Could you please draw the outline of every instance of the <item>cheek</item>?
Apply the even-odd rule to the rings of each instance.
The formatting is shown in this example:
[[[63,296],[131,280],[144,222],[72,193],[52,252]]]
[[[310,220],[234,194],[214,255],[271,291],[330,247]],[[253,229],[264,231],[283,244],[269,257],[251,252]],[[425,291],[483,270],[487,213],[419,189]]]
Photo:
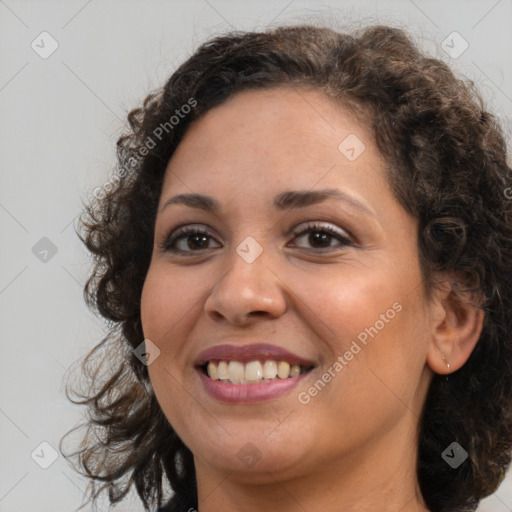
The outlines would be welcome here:
[[[388,272],[346,270],[346,272],[335,272],[328,278],[304,278],[297,281],[296,290],[316,317],[316,322],[311,321],[310,326],[326,349],[327,356],[324,362],[322,376],[328,379],[328,386],[318,386],[322,391],[311,402],[311,410],[315,409],[315,414],[307,417],[325,417],[323,424],[325,431],[338,432],[341,423],[359,425],[356,429],[348,427],[343,432],[355,442],[358,436],[364,436],[373,428],[387,428],[399,417],[410,409],[415,409],[415,395],[426,357],[426,330],[421,287],[412,293],[406,280]],[[309,392],[314,390],[304,388],[299,391]],[[329,286],[317,286],[328,281]]]
[[[323,346],[325,357],[324,364],[328,367],[336,362],[339,356],[344,356],[352,378],[357,372],[359,384],[372,382],[379,386],[379,376],[399,393],[407,393],[408,382],[418,377],[425,360],[428,337],[427,317],[422,292],[420,272],[416,267],[395,266],[394,272],[387,265],[362,268],[356,265],[348,265],[324,274],[309,275],[305,273],[294,280],[294,291],[304,305],[299,314]],[[371,395],[374,390],[371,385],[367,392]]]
[[[183,372],[192,372],[190,364],[191,352],[193,348],[189,342],[192,332],[204,307],[204,300],[208,293],[207,279],[203,272],[194,272],[189,269],[178,269],[163,262],[152,262],[146,278],[141,295],[141,320],[144,337],[156,344],[160,351],[158,359],[148,366],[148,372],[156,390],[160,383],[167,385],[175,383],[178,387],[184,376]]]
[[[338,267],[322,275],[309,275],[305,273],[299,278],[295,280],[294,291],[310,309],[313,313],[312,318],[316,317],[316,322],[311,321],[311,328],[315,329],[322,339],[331,345],[332,350],[342,353],[349,348],[351,340],[355,338],[367,328],[374,325],[379,319],[379,315],[389,310],[397,299],[397,289],[389,275],[385,273],[374,271],[368,268],[362,269],[355,266]]]
[[[144,337],[156,344],[160,351],[159,355],[148,367],[149,377],[156,396],[164,413],[171,424],[179,426],[182,422],[181,411],[192,405],[187,403],[184,398],[181,371],[183,364],[181,360],[183,353],[182,349],[189,327],[186,321],[186,314],[191,311],[194,302],[187,287],[181,286],[177,277],[177,273],[172,273],[158,264],[152,264],[146,277],[141,296],[141,318]]]
[[[146,277],[141,296],[141,319],[145,337],[152,339],[163,341],[165,336],[178,322],[182,318],[193,309],[198,300],[197,293],[194,294],[195,287],[191,281],[190,275],[180,280],[180,273],[174,270],[166,268],[162,265],[152,263]]]
[[[160,336],[159,333],[162,329],[167,315],[163,313],[169,308],[173,308],[172,294],[166,293],[166,288],[165,283],[158,279],[155,272],[150,268],[143,287],[141,298],[141,318],[144,335],[146,339],[150,339],[156,342]],[[169,305],[169,299],[171,302]]]
[[[176,291],[181,289],[176,286],[175,278],[171,281],[166,272],[162,272],[155,266],[150,268],[143,287],[141,298],[141,319],[144,338],[152,341],[160,351],[158,356],[152,364],[148,365],[148,373],[157,397],[161,396],[159,390],[172,385],[174,381],[171,377],[179,374],[181,349],[183,336],[183,322],[178,319],[186,317],[186,311],[191,309],[186,296],[180,292]]]

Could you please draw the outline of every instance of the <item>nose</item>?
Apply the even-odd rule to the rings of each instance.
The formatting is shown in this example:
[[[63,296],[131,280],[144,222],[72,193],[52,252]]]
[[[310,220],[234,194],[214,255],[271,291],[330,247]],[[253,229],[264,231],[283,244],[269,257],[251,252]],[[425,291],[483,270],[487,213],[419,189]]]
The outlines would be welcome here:
[[[254,321],[258,318],[276,319],[285,312],[287,307],[285,286],[279,275],[275,265],[271,265],[264,251],[255,261],[248,263],[235,252],[233,256],[228,263],[230,267],[215,284],[205,302],[205,313],[217,323],[222,320],[234,325],[242,326]]]

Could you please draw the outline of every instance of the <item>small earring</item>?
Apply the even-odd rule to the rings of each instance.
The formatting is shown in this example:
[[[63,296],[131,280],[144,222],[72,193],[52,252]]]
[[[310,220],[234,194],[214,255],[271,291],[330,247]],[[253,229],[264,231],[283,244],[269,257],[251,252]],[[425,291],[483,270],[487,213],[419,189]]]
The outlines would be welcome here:
[[[447,368],[450,369],[450,364],[447,360],[444,354],[445,353],[441,353],[441,356],[446,365]]]

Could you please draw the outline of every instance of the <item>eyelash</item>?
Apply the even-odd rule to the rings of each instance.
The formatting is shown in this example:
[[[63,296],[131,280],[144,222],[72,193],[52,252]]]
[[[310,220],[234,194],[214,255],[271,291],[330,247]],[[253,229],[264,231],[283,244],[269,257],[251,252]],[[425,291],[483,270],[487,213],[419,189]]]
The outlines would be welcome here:
[[[190,236],[195,235],[202,235],[212,237],[209,229],[199,225],[187,225],[177,229],[165,238],[164,242],[159,247],[165,252],[171,252],[177,254],[198,253],[202,251],[201,249],[194,251],[183,251],[172,246],[181,239],[185,239]],[[330,226],[316,222],[311,222],[301,226],[301,228],[293,230],[294,239],[298,238],[306,234],[316,232],[326,233],[337,238],[340,242],[340,246],[348,247],[356,245],[351,240],[340,231]],[[335,246],[316,249],[317,252],[330,252],[336,249]]]

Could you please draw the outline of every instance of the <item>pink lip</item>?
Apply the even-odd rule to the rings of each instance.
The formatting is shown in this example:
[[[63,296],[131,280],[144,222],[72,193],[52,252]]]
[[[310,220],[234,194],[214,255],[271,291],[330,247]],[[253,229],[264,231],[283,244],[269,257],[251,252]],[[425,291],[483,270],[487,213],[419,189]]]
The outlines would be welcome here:
[[[200,367],[210,361],[234,361],[246,362],[258,360],[263,363],[266,360],[284,361],[290,364],[298,364],[307,368],[315,366],[314,362],[307,360],[283,348],[268,344],[260,343],[245,345],[231,345],[225,344],[212,347],[200,353],[195,362],[195,367]],[[252,386],[258,386],[253,384]]]
[[[300,381],[311,372],[304,373],[296,377],[287,378],[282,380],[278,379],[264,383],[254,384],[234,384],[211,379],[199,368],[197,371],[207,393],[214,398],[229,403],[246,403],[262,401],[278,397],[288,392],[297,386]]]

